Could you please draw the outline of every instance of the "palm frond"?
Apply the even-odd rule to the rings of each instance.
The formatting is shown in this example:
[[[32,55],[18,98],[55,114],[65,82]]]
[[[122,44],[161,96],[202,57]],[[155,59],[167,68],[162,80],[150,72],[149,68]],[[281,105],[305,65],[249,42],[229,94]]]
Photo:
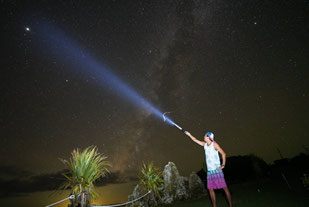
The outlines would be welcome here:
[[[109,172],[108,167],[110,167],[109,162],[105,160],[107,157],[99,153],[96,147],[91,146],[81,151],[78,149],[73,150],[71,154],[71,158],[68,160],[60,159],[63,164],[68,168],[70,174],[63,174],[67,181],[59,189],[66,189],[71,188],[73,194],[77,194],[83,190],[87,190],[93,199],[98,195],[94,190],[94,186],[93,183],[99,178],[104,176]]]
[[[156,194],[160,196],[160,194],[159,189],[164,182],[163,177],[163,172],[160,172],[159,168],[155,168],[153,165],[153,163],[151,163],[147,165],[144,163],[142,168],[141,169],[142,176],[140,180],[140,183],[143,188],[148,191],[152,191]]]

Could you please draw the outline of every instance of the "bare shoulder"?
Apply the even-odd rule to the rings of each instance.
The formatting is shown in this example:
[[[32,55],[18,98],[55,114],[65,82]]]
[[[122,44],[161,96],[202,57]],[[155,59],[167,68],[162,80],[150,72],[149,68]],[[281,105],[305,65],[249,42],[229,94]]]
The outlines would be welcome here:
[[[216,142],[214,142],[214,147],[216,150],[221,149],[220,145]]]
[[[215,142],[214,145],[215,150],[219,151],[221,154],[225,154],[225,153],[221,147],[220,147],[218,143]]]

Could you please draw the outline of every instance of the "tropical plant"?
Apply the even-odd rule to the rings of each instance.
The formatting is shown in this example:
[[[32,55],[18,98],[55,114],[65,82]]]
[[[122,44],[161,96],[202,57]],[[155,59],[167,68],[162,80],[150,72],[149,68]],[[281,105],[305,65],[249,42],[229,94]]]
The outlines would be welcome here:
[[[153,163],[151,163],[147,165],[144,162],[142,169],[141,167],[142,176],[140,180],[140,183],[144,190],[151,191],[156,195],[160,196],[160,192],[159,189],[162,185],[164,183],[163,176],[163,172],[160,172],[159,168],[155,168],[153,165]]]
[[[94,190],[94,183],[98,178],[103,177],[109,172],[108,167],[111,165],[105,160],[107,157],[99,153],[96,147],[91,146],[81,151],[78,148],[71,153],[72,157],[68,160],[60,159],[68,169],[70,173],[62,175],[68,180],[59,188],[62,189],[72,189],[72,193],[75,197],[72,202],[72,206],[76,206],[80,203],[81,206],[88,205],[91,199],[97,197],[97,193]]]

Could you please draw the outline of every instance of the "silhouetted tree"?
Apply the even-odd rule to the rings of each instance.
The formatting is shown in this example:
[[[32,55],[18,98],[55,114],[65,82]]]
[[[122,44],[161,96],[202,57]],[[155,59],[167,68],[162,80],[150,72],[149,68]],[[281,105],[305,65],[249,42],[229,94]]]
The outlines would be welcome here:
[[[258,178],[266,176],[268,172],[269,168],[269,167],[265,161],[261,158],[260,158],[255,155],[251,154],[251,155],[240,156],[236,156],[228,157],[227,160],[227,164],[224,171],[226,179],[232,181],[243,181],[254,178]]]

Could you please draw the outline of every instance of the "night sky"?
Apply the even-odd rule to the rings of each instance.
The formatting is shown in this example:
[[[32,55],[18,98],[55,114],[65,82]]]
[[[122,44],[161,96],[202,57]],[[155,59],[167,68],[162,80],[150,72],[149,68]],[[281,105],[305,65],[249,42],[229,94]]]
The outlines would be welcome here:
[[[309,47],[308,43],[309,31],[308,17],[309,2],[304,0],[276,1],[251,0],[229,1],[197,0],[191,1],[177,0],[135,1],[109,1],[41,1],[37,2],[1,1],[1,73],[1,97],[0,106],[1,140],[0,157],[1,169],[14,169],[19,172],[25,171],[34,174],[55,173],[65,168],[58,158],[68,159],[72,150],[76,148],[82,149],[94,144],[107,156],[112,165],[111,171],[125,177],[135,176],[143,162],[152,162],[161,169],[169,161],[174,161],[181,174],[186,175],[201,168],[204,160],[203,149],[178,130],[146,110],[127,100],[122,94],[115,92],[115,86],[103,86],[100,78],[91,74],[91,68],[77,67],[70,63],[59,46],[59,52],[53,52],[49,49],[54,43],[38,34],[43,26],[52,25],[76,43],[87,55],[92,57],[163,112],[170,111],[170,118],[201,140],[206,131],[214,132],[216,140],[229,156],[255,154],[269,163],[280,158],[277,148],[287,159],[305,151],[309,144],[308,124],[309,120]],[[90,72],[85,75],[81,70]]]

